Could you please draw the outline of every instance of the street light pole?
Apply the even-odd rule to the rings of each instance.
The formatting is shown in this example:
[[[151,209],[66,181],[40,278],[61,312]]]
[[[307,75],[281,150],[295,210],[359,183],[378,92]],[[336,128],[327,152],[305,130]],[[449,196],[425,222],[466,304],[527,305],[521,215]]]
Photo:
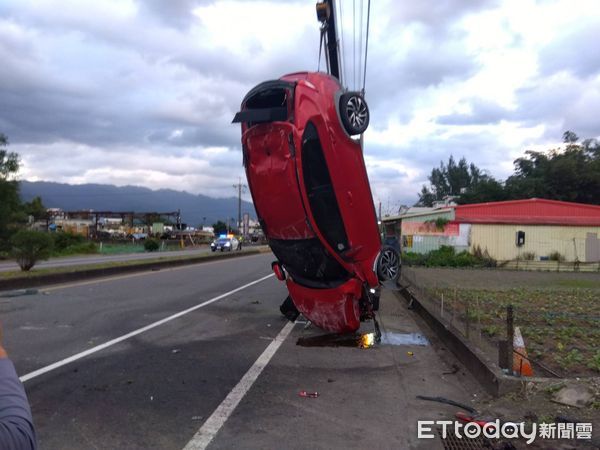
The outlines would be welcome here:
[[[238,190],[238,223],[237,221],[238,227],[238,231],[241,227],[241,196],[242,192],[245,192],[247,185],[241,183],[241,177],[239,177],[238,184],[235,184],[232,186]]]

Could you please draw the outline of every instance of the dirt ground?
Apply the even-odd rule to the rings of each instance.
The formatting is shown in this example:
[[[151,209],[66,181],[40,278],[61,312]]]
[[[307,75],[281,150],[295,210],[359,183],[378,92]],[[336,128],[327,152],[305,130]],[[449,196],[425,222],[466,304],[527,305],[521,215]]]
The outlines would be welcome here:
[[[411,267],[406,269],[414,273],[418,283],[428,287],[452,287],[501,290],[519,288],[545,288],[568,289],[579,288],[600,289],[600,273],[548,272],[518,271],[495,269],[467,269]]]

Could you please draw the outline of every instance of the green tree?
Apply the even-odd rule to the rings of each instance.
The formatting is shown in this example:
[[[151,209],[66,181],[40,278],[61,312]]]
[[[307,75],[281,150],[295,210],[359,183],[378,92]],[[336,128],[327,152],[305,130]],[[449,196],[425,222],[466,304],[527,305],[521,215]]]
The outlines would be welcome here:
[[[43,205],[41,197],[37,196],[31,200],[33,201],[24,203],[22,208],[25,215],[29,216],[33,216],[34,220],[39,220],[47,218],[47,211],[45,206]]]
[[[21,229],[11,237],[10,242],[12,246],[12,253],[22,271],[29,271],[35,265],[38,260],[48,259],[51,253],[53,246],[53,240],[49,234],[32,230]]]
[[[498,193],[502,191],[502,185],[497,181],[482,171],[473,163],[469,164],[463,156],[457,164],[451,154],[447,164],[440,162],[439,168],[434,168],[428,178],[430,183],[429,186],[423,186],[419,197],[418,206],[433,206],[434,201],[441,201],[447,196],[464,196],[470,203],[484,201],[489,201],[498,200]]]
[[[566,145],[564,149],[553,149],[547,152],[527,151],[524,157],[515,160],[515,173],[506,180],[505,187],[507,197],[513,199],[521,199],[534,197],[582,203],[600,204],[600,145],[596,139],[586,139],[580,145],[578,136],[573,131],[566,131],[563,135],[563,141]]]
[[[218,221],[212,225],[214,232],[215,235],[223,234],[227,232],[227,224],[221,221]]]
[[[12,226],[17,219],[21,206],[20,202],[18,184],[15,178],[19,168],[19,159],[17,153],[7,151],[8,139],[4,134],[0,133],[0,252],[10,250],[9,239],[14,230]]]

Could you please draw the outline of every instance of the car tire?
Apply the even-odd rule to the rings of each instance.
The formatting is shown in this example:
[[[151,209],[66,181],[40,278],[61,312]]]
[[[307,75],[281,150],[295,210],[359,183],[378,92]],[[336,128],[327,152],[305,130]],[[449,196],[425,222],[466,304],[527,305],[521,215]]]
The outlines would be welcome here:
[[[378,288],[375,293],[371,294],[371,298],[372,306],[373,311],[377,311],[379,310],[380,302],[380,296],[381,292]]]
[[[217,250],[213,248],[212,249],[211,247],[211,251],[214,252]]]
[[[339,109],[342,123],[349,136],[358,135],[364,133],[368,127],[370,116],[368,106],[365,100],[359,93],[353,92],[342,94],[340,98]]]
[[[390,246],[384,246],[379,254],[376,265],[376,270],[379,281],[382,283],[396,282],[400,274],[400,256],[396,249]]]

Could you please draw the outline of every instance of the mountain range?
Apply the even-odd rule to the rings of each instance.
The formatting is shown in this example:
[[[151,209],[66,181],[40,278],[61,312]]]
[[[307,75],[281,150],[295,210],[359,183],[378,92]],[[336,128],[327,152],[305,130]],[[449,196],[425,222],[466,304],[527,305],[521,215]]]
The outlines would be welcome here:
[[[30,201],[37,196],[41,197],[44,205],[48,208],[60,208],[66,211],[89,210],[123,212],[129,211],[140,212],[170,212],[180,210],[183,222],[191,226],[210,225],[218,220],[225,221],[229,218],[237,222],[238,206],[238,197],[218,198],[169,189],[152,190],[144,187],[134,186],[119,186],[99,184],[86,184],[74,185],[43,181],[20,181],[20,188],[22,201]],[[252,202],[242,201],[241,209],[242,213],[249,213],[252,219],[257,218]]]

